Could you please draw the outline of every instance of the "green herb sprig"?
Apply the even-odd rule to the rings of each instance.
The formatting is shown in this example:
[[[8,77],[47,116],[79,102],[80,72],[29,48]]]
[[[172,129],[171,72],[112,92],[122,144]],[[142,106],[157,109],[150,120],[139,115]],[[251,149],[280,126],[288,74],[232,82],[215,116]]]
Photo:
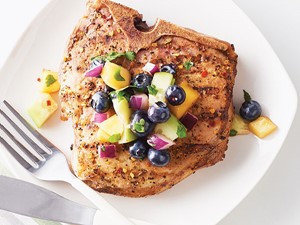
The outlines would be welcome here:
[[[238,132],[234,129],[231,129],[229,135],[230,136],[236,136]]]
[[[51,86],[51,85],[57,81],[57,79],[55,79],[53,75],[50,74],[46,76],[45,81],[47,87]]]
[[[129,61],[133,61],[136,57],[136,56],[135,52],[131,51],[128,51],[124,53],[116,52],[111,52],[103,56],[98,56],[91,58],[92,61],[97,59],[100,60],[108,61],[112,61],[120,57],[125,56],[125,58],[129,60]]]
[[[182,124],[180,122],[177,128],[177,132],[176,133],[179,138],[183,138],[187,137],[187,134],[185,126]]]
[[[190,61],[185,61],[183,65],[186,70],[191,70],[191,69],[194,65],[194,63]]]
[[[158,92],[158,90],[155,85],[151,84],[152,85],[148,86],[147,87],[149,94],[150,95],[156,96]]]
[[[108,138],[108,141],[111,143],[115,143],[119,141],[120,139],[121,141],[121,135],[119,132],[118,134],[114,134]]]

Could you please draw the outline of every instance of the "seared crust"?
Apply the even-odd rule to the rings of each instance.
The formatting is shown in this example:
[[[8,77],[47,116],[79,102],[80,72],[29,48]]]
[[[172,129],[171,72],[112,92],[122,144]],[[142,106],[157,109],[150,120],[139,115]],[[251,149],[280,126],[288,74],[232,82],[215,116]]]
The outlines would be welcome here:
[[[143,16],[135,10],[108,0],[88,0],[87,5],[87,13],[79,22],[71,35],[60,71],[60,80],[62,87],[60,93],[60,97],[62,109],[61,118],[65,120],[71,118],[73,122],[75,140],[73,145],[72,166],[76,175],[97,191],[132,197],[138,197],[156,194],[170,188],[200,168],[211,166],[220,161],[225,157],[233,112],[232,99],[232,93],[236,72],[237,57],[232,46],[228,43],[167,22],[163,20],[157,20],[156,24],[145,31],[138,30],[133,24],[137,17],[141,21]],[[137,53],[136,59],[132,62],[120,58],[117,63],[127,68],[133,75],[142,72],[142,68],[148,61],[160,65],[174,62],[177,66],[176,83],[185,80],[201,94],[195,105],[189,110],[200,119],[192,130],[188,132],[188,138],[178,139],[175,146],[170,148],[171,162],[163,168],[153,166],[147,159],[141,161],[132,159],[129,154],[127,145],[118,146],[117,157],[112,159],[99,159],[97,147],[101,144],[96,138],[98,126],[92,122],[93,112],[89,104],[91,97],[95,92],[104,89],[104,84],[101,78],[86,78],[82,75],[89,67],[91,57],[106,54],[113,51],[119,52],[132,51]],[[192,69],[188,71],[183,67],[183,63],[188,60],[194,62]]]

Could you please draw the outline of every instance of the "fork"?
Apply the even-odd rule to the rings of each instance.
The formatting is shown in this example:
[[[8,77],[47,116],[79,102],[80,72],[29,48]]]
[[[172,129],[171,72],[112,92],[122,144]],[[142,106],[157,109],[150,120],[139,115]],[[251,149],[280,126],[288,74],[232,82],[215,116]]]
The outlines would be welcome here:
[[[0,109],[0,113],[34,150],[36,155],[30,151],[20,142],[0,123],[0,128],[22,151],[24,155],[20,154],[6,141],[0,136],[0,141],[12,156],[16,159],[19,164],[36,177],[41,180],[54,181],[63,181],[70,184],[79,191],[99,209],[98,222],[101,221],[101,216],[108,218],[113,224],[120,225],[133,225],[134,223],[129,220],[106,201],[103,197],[80,180],[70,171],[65,155],[46,138],[30,125],[5,99],[3,102],[12,113],[27,129],[41,144],[45,146],[45,149],[42,148],[31,139],[5,112]]]

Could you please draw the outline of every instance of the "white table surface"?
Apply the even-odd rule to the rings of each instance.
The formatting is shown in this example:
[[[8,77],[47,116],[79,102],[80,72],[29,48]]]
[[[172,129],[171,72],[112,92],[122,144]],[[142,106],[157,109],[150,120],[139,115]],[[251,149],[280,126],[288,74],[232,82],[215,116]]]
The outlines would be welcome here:
[[[265,176],[248,196],[225,218],[217,225],[234,225],[238,224],[247,225],[300,225],[300,146],[299,148],[300,113],[299,106],[296,117],[290,132],[277,158]],[[250,1],[242,0],[234,0],[246,13],[258,27],[272,46],[279,57],[291,78],[300,97],[300,58],[297,53],[300,52],[300,0],[254,0]],[[2,66],[6,58],[21,34],[35,15],[49,0],[0,0],[0,67]]]

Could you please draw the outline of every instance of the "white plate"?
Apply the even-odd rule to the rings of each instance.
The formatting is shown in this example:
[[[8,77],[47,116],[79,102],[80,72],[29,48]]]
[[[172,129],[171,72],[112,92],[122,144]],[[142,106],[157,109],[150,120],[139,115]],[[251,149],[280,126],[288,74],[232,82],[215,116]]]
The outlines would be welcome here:
[[[250,135],[231,138],[225,160],[210,168],[202,169],[164,193],[151,197],[136,199],[113,196],[104,194],[105,198],[124,214],[130,217],[161,225],[203,224],[208,225],[216,224],[238,204],[251,190],[263,176],[278,153],[291,125],[296,111],[297,99],[295,90],[287,74],[272,49],[258,30],[241,10],[231,1],[206,1],[142,0],[136,1],[126,0],[118,1],[137,9],[144,14],[144,18],[151,24],[159,17],[189,28],[226,40],[234,44],[239,57],[238,72],[234,94],[234,103],[238,106],[242,101],[242,89],[246,90],[257,100],[262,104],[264,114],[268,116],[280,127],[276,132],[262,140]],[[85,9],[85,1],[77,0],[66,0],[62,1],[54,0],[39,14],[26,31],[5,64],[1,72],[0,97],[7,100],[27,119],[26,109],[32,102],[37,90],[34,85],[37,76],[43,68],[57,70],[59,64],[63,57],[63,53],[68,37],[78,20],[82,16]],[[89,204],[85,198],[66,184],[60,183],[42,182],[35,179],[14,162],[5,152],[1,151],[8,160],[7,161],[16,175],[21,178],[46,187],[76,201]],[[55,144],[69,154],[69,147],[72,142],[72,131],[69,123],[59,122],[57,113],[41,130]]]

